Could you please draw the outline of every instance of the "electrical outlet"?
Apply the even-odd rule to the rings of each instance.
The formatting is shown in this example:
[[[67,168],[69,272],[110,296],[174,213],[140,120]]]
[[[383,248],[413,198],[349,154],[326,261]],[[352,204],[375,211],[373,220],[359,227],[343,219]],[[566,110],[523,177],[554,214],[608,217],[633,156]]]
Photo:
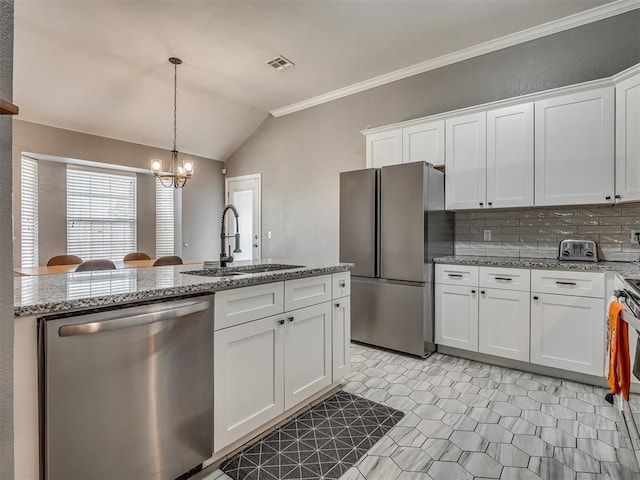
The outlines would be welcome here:
[[[640,244],[640,230],[631,230],[631,243],[634,244]]]
[[[491,241],[491,230],[484,230],[484,241]]]

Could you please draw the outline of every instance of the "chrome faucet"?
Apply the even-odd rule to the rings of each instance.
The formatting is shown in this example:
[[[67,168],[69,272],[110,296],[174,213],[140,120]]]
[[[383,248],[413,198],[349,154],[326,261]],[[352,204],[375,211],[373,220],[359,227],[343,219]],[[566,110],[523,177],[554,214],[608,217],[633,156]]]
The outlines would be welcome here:
[[[235,246],[234,253],[241,253],[241,249],[239,247],[240,243],[239,224],[239,215],[237,209],[231,203],[225,206],[222,214],[221,223],[221,230],[220,237],[221,241],[220,262],[220,267],[226,267],[228,262],[229,263],[233,262],[233,257],[231,254],[231,247],[229,244],[229,254],[225,250],[225,239],[235,237]],[[225,235],[225,217],[228,210],[232,211],[235,217],[236,223],[235,235]]]

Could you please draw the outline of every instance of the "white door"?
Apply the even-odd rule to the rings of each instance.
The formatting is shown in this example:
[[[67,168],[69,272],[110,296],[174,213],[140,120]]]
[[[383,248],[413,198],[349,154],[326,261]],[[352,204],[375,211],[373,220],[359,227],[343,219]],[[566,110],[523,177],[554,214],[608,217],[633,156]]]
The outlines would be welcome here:
[[[332,305],[330,301],[320,304],[286,313],[287,319],[285,346],[285,386],[284,390],[285,410],[293,407],[332,383],[332,354],[331,343]]]
[[[437,344],[478,352],[478,303],[477,288],[464,286],[440,284],[436,283],[435,288],[435,340]]]
[[[635,201],[640,200],[640,136],[638,132],[640,132],[640,73],[630,78],[624,80],[616,85],[616,200],[620,202]]]
[[[378,168],[384,166],[402,163],[402,128],[396,130],[388,131],[366,135],[366,163],[367,167]]]
[[[232,253],[235,261],[244,260],[260,260],[261,254],[261,174],[225,178],[226,203],[234,205],[239,212],[240,253]],[[228,213],[229,217],[227,222],[229,236],[235,234],[235,223],[232,219],[232,214]]]
[[[446,210],[484,208],[486,199],[486,111],[446,120],[445,136],[446,138],[445,157],[446,172],[445,179]]]
[[[332,313],[332,358],[333,382],[338,381],[346,376],[350,371],[350,341],[351,337],[350,330],[350,296],[334,299]]]
[[[233,442],[250,433],[284,411],[284,343],[285,318],[282,314],[216,331],[214,335],[214,451],[218,451]]]
[[[599,376],[603,376],[605,333],[606,326],[604,300],[599,298],[533,293],[531,303],[531,363],[549,366],[577,372]]]
[[[479,305],[479,352],[522,361],[529,362],[529,352],[530,302],[530,293],[526,291],[521,291],[494,289],[481,289]]]
[[[535,205],[547,205],[612,203],[614,194],[614,87],[610,86],[582,92],[564,95],[535,102]]]
[[[403,128],[402,150],[403,154],[402,159],[403,163],[422,161],[430,163],[434,165],[441,165],[445,163],[444,150],[444,136],[445,126],[443,120],[439,120]]]
[[[533,103],[528,103],[487,111],[487,160],[486,164],[487,200],[487,207],[518,207],[533,206],[534,168],[534,120]]]

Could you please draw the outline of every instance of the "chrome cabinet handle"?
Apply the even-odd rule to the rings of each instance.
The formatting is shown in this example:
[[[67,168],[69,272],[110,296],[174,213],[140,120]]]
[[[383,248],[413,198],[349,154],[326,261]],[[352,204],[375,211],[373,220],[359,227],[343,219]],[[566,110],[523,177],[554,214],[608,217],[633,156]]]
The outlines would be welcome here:
[[[89,323],[70,325],[66,325],[59,327],[58,333],[60,337],[84,335],[123,329],[138,326],[149,325],[155,323],[174,319],[192,314],[208,309],[209,305],[209,301],[199,301],[182,306],[153,312],[130,316],[117,317]]]
[[[556,284],[561,285],[575,286],[578,285],[574,282],[558,281],[557,281],[556,280]]]
[[[463,275],[461,274],[450,274],[452,273],[448,274],[448,277],[453,279],[454,278],[463,278]]]
[[[505,277],[495,277],[496,282],[497,281],[501,281],[510,282],[514,279],[511,278]]]

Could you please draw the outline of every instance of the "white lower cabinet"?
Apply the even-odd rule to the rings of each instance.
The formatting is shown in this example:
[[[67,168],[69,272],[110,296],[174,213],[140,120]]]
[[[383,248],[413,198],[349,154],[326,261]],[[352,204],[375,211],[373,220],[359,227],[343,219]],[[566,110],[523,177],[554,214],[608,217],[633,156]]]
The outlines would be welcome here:
[[[549,366],[586,374],[602,376],[604,364],[605,327],[606,327],[604,299],[563,295],[533,293],[531,303],[531,363]]]
[[[332,336],[331,332],[332,322],[332,310],[330,301],[322,304],[316,305],[287,313],[287,325],[285,331],[284,352],[284,385],[285,409],[289,409],[332,383]]]
[[[285,316],[278,315],[216,331],[214,335],[214,452],[249,433],[285,411],[284,362]]]
[[[217,295],[220,308],[226,307],[215,322],[214,343],[214,452],[219,452],[234,442],[263,428],[265,424],[298,405],[345,376],[350,370],[350,299],[348,295],[332,299],[332,284],[337,285],[336,292],[343,295],[350,292],[349,272],[336,274],[291,280],[267,285],[260,288],[248,287],[225,291]],[[256,307],[256,316],[272,307],[264,309],[266,294],[271,295],[269,285],[290,294],[284,302],[289,305],[315,301],[320,297],[328,301],[284,312],[273,316],[247,321],[248,315],[244,313],[235,317],[228,315],[229,305],[233,306],[239,301],[248,313],[252,304]],[[278,297],[282,312],[282,292]]]
[[[477,287],[443,284],[435,283],[435,340],[437,344],[478,352],[478,306]]]
[[[480,290],[478,352],[528,362],[529,358],[529,342],[530,296],[528,291],[521,291],[488,288]]]
[[[332,352],[333,368],[332,375],[334,383],[350,373],[350,340],[351,336],[350,321],[350,297],[337,298],[333,303],[332,312]]]

